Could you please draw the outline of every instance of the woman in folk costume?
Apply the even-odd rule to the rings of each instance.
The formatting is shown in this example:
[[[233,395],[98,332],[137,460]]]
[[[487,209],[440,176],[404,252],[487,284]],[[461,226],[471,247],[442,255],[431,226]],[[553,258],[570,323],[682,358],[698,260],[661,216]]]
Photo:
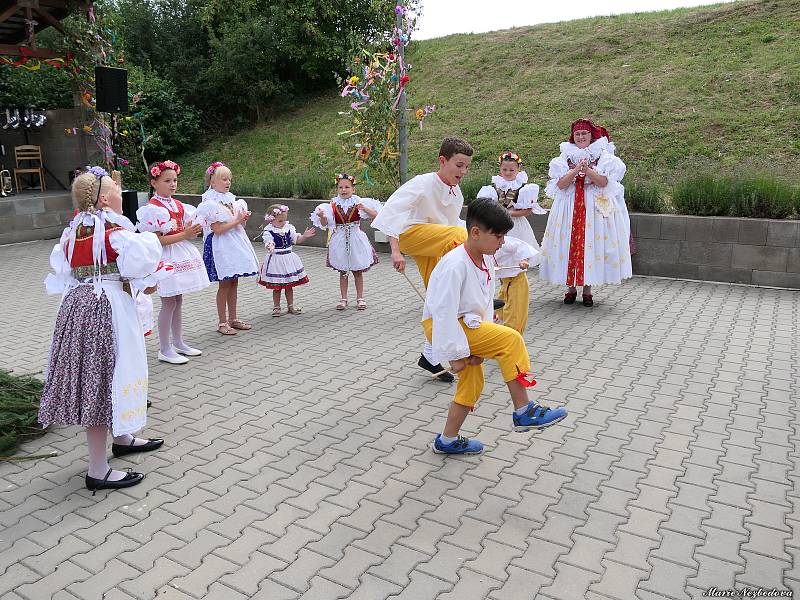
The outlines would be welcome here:
[[[524,241],[535,250],[539,251],[539,245],[527,217],[531,214],[546,214],[546,210],[538,204],[539,186],[528,182],[528,176],[526,172],[521,170],[521,161],[519,155],[510,151],[505,151],[499,158],[500,174],[492,177],[492,184],[481,188],[477,194],[477,198],[488,198],[499,202],[509,213],[514,223],[514,227],[506,235]]]
[[[107,458],[107,439],[109,428],[113,434],[113,456],[153,450],[161,446],[164,440],[136,438],[134,434],[146,424],[148,374],[145,342],[131,291],[132,286],[151,294],[154,289],[149,279],[165,265],[161,262],[162,246],[153,233],[136,233],[133,224],[122,215],[122,200],[119,185],[101,167],[92,167],[74,179],[71,195],[78,212],[53,250],[49,261],[54,271],[45,281],[48,293],[62,295],[53,335],[48,367],[38,417],[40,423],[46,427],[52,424],[77,425],[86,429],[89,463],[85,484],[89,490],[129,487],[142,481],[143,474],[110,469]]]
[[[366,234],[360,227],[361,219],[375,218],[382,207],[381,202],[370,198],[363,198],[354,194],[355,179],[352,175],[341,173],[335,176],[337,195],[331,202],[318,205],[309,217],[315,227],[332,231],[328,246],[326,265],[340,272],[340,300],[336,306],[336,310],[346,310],[348,301],[348,273],[352,271],[356,289],[357,310],[365,310],[367,306],[364,296],[364,283],[363,274],[378,262],[378,257]]]
[[[619,284],[622,280],[632,276],[629,240],[630,232],[629,214],[624,199],[624,188],[620,183],[626,171],[626,166],[615,154],[615,148],[606,129],[593,124],[589,119],[580,119],[572,123],[569,141],[560,145],[561,154],[550,162],[549,179],[545,194],[554,199],[542,244],[542,259],[539,272],[541,279],[554,284],[565,284],[569,287],[564,299],[564,304],[573,304],[577,297],[577,286],[583,286],[582,300],[583,306],[593,306],[591,286],[597,284]]]

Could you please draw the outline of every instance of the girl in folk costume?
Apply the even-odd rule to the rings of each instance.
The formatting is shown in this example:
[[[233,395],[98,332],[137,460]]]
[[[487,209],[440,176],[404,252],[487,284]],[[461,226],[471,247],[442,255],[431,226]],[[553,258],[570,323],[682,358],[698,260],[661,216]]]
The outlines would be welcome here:
[[[526,172],[520,170],[521,164],[520,158],[515,152],[506,151],[499,157],[500,169],[500,174],[492,177],[492,185],[482,187],[477,194],[477,198],[487,198],[498,201],[507,209],[514,223],[514,227],[507,235],[524,241],[535,250],[539,251],[539,245],[527,217],[532,213],[545,215],[547,211],[538,204],[539,186],[528,182],[528,176]]]
[[[251,214],[245,201],[237,198],[230,192],[232,173],[222,162],[214,162],[207,168],[205,176],[207,189],[197,210],[196,219],[202,223],[205,237],[203,257],[210,280],[220,282],[216,298],[218,314],[218,331],[225,335],[235,335],[237,330],[250,330],[252,325],[237,319],[238,278],[254,276],[258,273],[258,259],[244,228],[244,224]]]
[[[75,178],[72,187],[73,202],[78,212],[51,253],[50,262],[54,272],[45,281],[48,294],[63,294],[54,330],[45,384],[38,416],[39,422],[46,427],[52,424],[77,425],[86,428],[89,462],[85,485],[90,490],[129,487],[142,481],[143,474],[110,469],[107,459],[107,439],[109,428],[113,434],[112,453],[116,456],[157,449],[164,440],[136,438],[134,434],[146,424],[148,374],[145,342],[130,289],[132,284],[150,293],[155,290],[142,280],[163,267],[160,242],[152,233],[138,234],[130,221],[122,215],[122,200],[119,186],[101,167],[92,167]]]
[[[523,334],[528,322],[530,297],[530,290],[527,271],[530,267],[539,264],[540,258],[539,250],[521,240],[506,234],[504,242],[494,255],[493,259],[495,270],[499,284],[499,298],[504,302],[504,306],[496,310],[496,315],[499,322]]]
[[[267,253],[259,275],[258,283],[273,291],[273,317],[281,316],[280,298],[281,290],[285,290],[289,314],[298,315],[303,311],[294,304],[294,287],[305,284],[309,281],[301,260],[293,250],[293,245],[302,243],[309,238],[315,235],[316,231],[313,227],[307,228],[303,234],[299,235],[294,226],[288,222],[288,206],[275,204],[270,206],[265,217],[266,224],[262,236]]]
[[[326,265],[340,272],[340,285],[341,299],[336,306],[337,311],[346,309],[348,301],[348,272],[352,271],[356,289],[358,311],[368,308],[364,299],[363,274],[378,262],[378,257],[366,234],[360,228],[361,219],[374,218],[380,210],[382,205],[379,201],[354,195],[355,178],[348,174],[342,173],[336,175],[337,196],[329,203],[319,204],[310,216],[311,221],[316,227],[328,229],[332,232],[329,242]]]
[[[624,187],[620,184],[627,167],[614,153],[615,149],[606,128],[594,125],[589,119],[580,119],[572,123],[569,141],[560,145],[561,154],[550,162],[549,177],[546,194],[554,199],[543,240],[540,278],[554,284],[565,284],[569,287],[564,299],[565,305],[574,303],[577,296],[577,286],[583,286],[582,298],[584,306],[593,306],[591,286],[595,284],[619,284],[623,279],[632,277],[629,240],[630,230],[629,214],[624,199]]]
[[[183,364],[188,362],[187,356],[199,356],[202,352],[189,346],[182,337],[182,295],[208,287],[210,283],[199,252],[190,241],[202,231],[202,226],[194,222],[195,208],[172,197],[176,191],[180,166],[171,160],[152,164],[149,171],[154,195],[148,203],[137,210],[137,228],[141,231],[153,232],[158,236],[163,248],[162,259],[174,266],[174,275],[158,285],[158,293],[161,298],[161,308],[158,318],[159,349],[158,360],[174,364]]]

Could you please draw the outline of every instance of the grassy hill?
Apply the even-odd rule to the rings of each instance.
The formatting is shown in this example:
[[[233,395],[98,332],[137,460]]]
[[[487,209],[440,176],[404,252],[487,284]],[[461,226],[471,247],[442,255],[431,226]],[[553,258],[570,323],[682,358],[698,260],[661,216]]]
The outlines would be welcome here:
[[[478,34],[465,34],[414,43],[409,58],[412,64],[409,107],[432,101],[439,107],[420,130],[411,125],[409,172],[413,174],[433,169],[440,138],[453,133],[468,139],[476,149],[473,168],[465,184],[465,195],[496,171],[496,156],[507,147],[519,152],[533,181],[545,182],[548,162],[557,152],[572,119],[586,115],[607,126],[628,169],[627,183],[672,183],[693,174],[762,174],[792,177],[800,158],[800,29],[799,0],[743,0],[735,3],[698,8],[595,18]],[[326,189],[335,170],[353,170],[352,162],[342,150],[336,133],[348,127],[346,118],[337,114],[348,106],[334,90],[326,97],[311,99],[291,113],[242,133],[210,141],[204,149],[180,158],[184,167],[182,191],[200,191],[202,171],[211,160],[224,160],[234,172],[234,192],[282,195],[280,186]],[[359,192],[384,198],[392,187],[384,184]]]

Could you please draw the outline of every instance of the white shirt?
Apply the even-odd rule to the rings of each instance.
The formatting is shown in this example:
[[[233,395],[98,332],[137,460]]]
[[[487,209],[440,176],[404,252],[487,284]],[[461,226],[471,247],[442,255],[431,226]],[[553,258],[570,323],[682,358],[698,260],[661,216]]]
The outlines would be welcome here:
[[[415,224],[431,223],[436,224],[459,226],[466,225],[460,216],[464,201],[462,193],[458,185],[450,186],[442,181],[437,173],[427,173],[413,178],[404,184],[391,195],[371,225],[389,236],[396,238]]]
[[[522,271],[519,267],[520,261],[527,260],[530,266],[535,266],[541,261],[540,252],[524,241],[507,235],[502,246],[495,254],[492,258],[491,266],[506,267],[513,267],[509,268],[496,269],[497,278],[508,278],[516,276]]]
[[[467,253],[463,244],[446,254],[433,270],[427,289],[426,299],[423,312],[423,320],[433,318],[432,339],[433,354],[435,362],[450,361],[465,358],[471,354],[467,338],[458,320],[463,317],[465,325],[473,329],[479,327],[481,322],[492,321],[495,280],[492,256],[483,255],[483,264],[478,266]]]

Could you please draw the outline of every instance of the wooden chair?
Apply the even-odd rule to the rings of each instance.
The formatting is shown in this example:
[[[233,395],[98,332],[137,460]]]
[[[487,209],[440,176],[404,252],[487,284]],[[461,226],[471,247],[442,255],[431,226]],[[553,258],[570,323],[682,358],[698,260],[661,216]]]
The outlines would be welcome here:
[[[43,164],[40,146],[32,145],[15,146],[16,167],[14,170],[14,175],[18,194],[21,190],[19,176],[21,174],[38,174],[39,180],[39,187],[42,191],[46,191]],[[20,166],[27,161],[28,166]],[[37,163],[35,167],[32,163]]]

